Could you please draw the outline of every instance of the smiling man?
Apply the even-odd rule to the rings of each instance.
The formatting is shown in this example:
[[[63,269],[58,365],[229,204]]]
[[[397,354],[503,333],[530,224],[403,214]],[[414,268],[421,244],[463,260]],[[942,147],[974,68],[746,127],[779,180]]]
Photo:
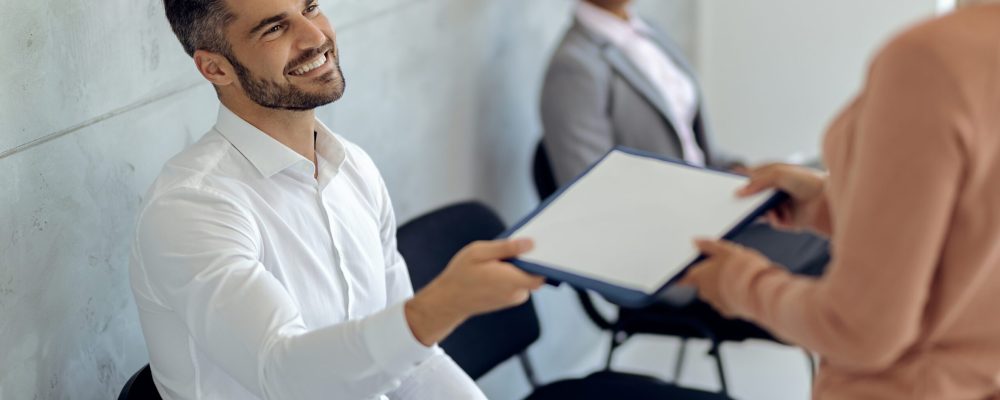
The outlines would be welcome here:
[[[169,161],[150,190],[140,215],[130,265],[131,282],[148,348],[154,381],[163,398],[171,399],[418,399],[485,398],[472,381],[435,345],[470,316],[523,303],[543,281],[500,261],[529,250],[530,241],[479,242],[462,249],[439,277],[414,296],[405,263],[396,249],[394,216],[387,190],[374,164],[361,149],[332,132],[315,118],[314,108],[339,100],[345,91],[334,31],[314,0],[165,0],[166,14],[175,33],[203,77],[215,86],[221,104],[216,125],[199,141]]]

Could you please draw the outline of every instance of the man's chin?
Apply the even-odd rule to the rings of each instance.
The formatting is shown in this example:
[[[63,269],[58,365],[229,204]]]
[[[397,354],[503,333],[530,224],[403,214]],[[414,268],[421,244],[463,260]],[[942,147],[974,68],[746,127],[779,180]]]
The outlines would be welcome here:
[[[331,71],[324,74],[302,82],[297,82],[291,81],[289,82],[296,91],[318,97],[333,96],[338,98],[342,95],[344,88],[344,82],[340,75],[335,71]]]
[[[324,84],[331,84],[337,82],[341,78],[335,71],[331,71],[324,74],[317,78],[317,82],[318,81]]]
[[[302,95],[291,101],[287,97],[285,102],[275,104],[275,103],[258,102],[258,104],[267,108],[288,110],[295,111],[308,111],[334,102],[340,99],[343,95],[343,91],[336,91],[332,92],[316,93],[305,92],[301,92]]]
[[[315,102],[320,102],[324,105],[334,102],[342,98],[344,91],[344,86],[337,84],[324,89],[326,90],[309,91],[305,91],[302,93],[307,93],[312,100],[313,98]]]
[[[329,99],[331,103],[340,99],[344,94],[346,86],[345,81],[341,79],[338,75],[332,73],[329,77],[325,76],[320,78],[324,80],[319,83],[323,86],[314,93],[315,96]]]

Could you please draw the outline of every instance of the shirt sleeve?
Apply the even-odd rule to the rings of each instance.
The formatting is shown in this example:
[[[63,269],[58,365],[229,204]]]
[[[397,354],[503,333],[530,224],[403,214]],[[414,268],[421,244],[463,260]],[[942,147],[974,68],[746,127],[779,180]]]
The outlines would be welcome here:
[[[192,341],[216,363],[251,392],[265,399],[297,399],[329,397],[333,392],[345,398],[370,399],[394,390],[410,371],[435,353],[412,338],[401,302],[365,318],[311,330],[306,328],[297,305],[282,285],[259,261],[259,233],[251,215],[235,201],[208,190],[184,188],[171,191],[151,200],[140,219],[137,234],[137,253],[150,291],[157,302],[170,309],[185,323]]]
[[[389,193],[380,175],[377,180],[377,195],[379,212],[380,236],[385,263],[387,304],[394,304],[410,299],[414,294],[406,262],[398,251],[396,234],[397,230],[397,225]]]
[[[486,399],[474,381],[442,350],[436,345],[432,347],[435,355],[418,366],[400,385],[389,397],[395,400],[448,399]],[[400,303],[413,296],[412,286],[405,261],[397,250],[396,223],[390,197],[383,181],[379,178],[378,185],[380,189],[379,202],[381,209],[381,231],[386,269],[386,277],[388,304]],[[412,336],[411,331],[407,328],[406,332]]]
[[[875,372],[891,366],[915,343],[943,248],[965,168],[959,125],[963,112],[958,89],[943,60],[919,40],[905,36],[892,43],[875,61],[855,116],[853,136],[844,144],[849,160],[843,169],[830,171],[835,186],[830,188],[832,227],[832,261],[825,276],[817,280],[795,277],[777,268],[759,265],[734,271],[722,281],[723,300],[739,315],[758,322],[780,337],[820,353],[825,361],[845,370]]]
[[[469,400],[486,400],[487,398],[471,378],[449,357],[441,352],[419,366],[404,379],[400,387],[387,396],[392,400],[456,399]]]

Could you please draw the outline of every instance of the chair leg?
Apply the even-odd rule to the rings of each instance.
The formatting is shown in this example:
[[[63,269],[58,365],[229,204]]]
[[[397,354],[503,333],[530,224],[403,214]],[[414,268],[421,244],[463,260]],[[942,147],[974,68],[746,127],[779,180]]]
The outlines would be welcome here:
[[[719,343],[713,341],[709,354],[714,358],[716,366],[721,389],[720,393],[728,397],[729,395],[727,382],[724,371]]]
[[[522,352],[517,356],[525,373],[526,378],[533,389],[537,389],[540,385],[536,375],[535,370],[528,357],[527,352]]]
[[[673,383],[679,383],[681,376],[687,348],[687,338],[682,337],[679,347],[677,357],[676,357],[673,378]]]
[[[611,339],[610,346],[607,357],[605,365],[605,371],[610,371],[613,358],[614,351],[622,344],[627,340],[628,334],[624,332],[620,331],[615,331],[610,331],[611,335]]]

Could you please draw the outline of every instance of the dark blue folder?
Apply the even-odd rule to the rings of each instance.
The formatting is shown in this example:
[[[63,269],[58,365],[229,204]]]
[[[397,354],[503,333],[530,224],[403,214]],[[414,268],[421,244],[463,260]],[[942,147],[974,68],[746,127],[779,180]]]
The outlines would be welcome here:
[[[594,291],[600,294],[609,301],[627,307],[641,307],[654,302],[663,291],[682,277],[689,268],[704,258],[701,254],[653,292],[648,293],[579,275],[551,265],[543,265],[518,259],[507,260],[516,266],[528,272],[546,277],[549,283],[556,285],[565,282],[573,286]],[[690,168],[713,171],[717,173],[736,175],[729,172],[690,165],[682,161],[663,157],[650,153],[619,146],[607,153],[584,172],[543,201],[541,205],[509,229],[501,234],[499,238],[508,238],[544,210],[558,198],[611,154],[616,151],[642,157],[680,165]],[[770,209],[787,199],[787,195],[781,192],[777,192],[740,220],[722,237],[729,240]]]

